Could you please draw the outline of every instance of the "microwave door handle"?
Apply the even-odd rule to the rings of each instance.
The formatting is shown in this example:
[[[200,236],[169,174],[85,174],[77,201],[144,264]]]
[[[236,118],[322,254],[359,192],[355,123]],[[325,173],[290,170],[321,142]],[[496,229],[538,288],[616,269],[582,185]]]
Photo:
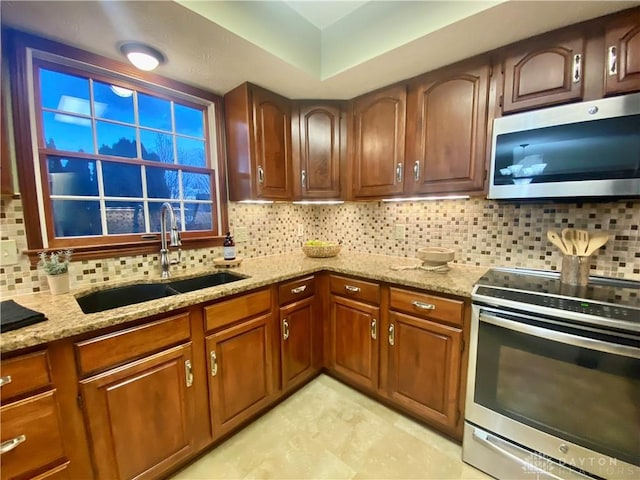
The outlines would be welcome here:
[[[633,358],[640,359],[640,349],[624,345],[621,345],[585,337],[561,332],[554,330],[535,326],[510,320],[497,316],[481,313],[479,319],[484,322],[529,335],[570,345]]]

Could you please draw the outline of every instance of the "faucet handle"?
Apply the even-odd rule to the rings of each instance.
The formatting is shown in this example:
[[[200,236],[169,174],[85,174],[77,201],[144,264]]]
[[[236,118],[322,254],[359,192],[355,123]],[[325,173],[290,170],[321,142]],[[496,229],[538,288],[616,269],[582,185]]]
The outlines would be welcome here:
[[[170,235],[170,246],[174,247],[178,247],[181,246],[181,238],[179,230],[175,227],[174,226],[171,230]]]
[[[177,251],[177,258],[171,259],[170,262],[171,265],[176,265],[181,263],[181,248],[178,248]]]

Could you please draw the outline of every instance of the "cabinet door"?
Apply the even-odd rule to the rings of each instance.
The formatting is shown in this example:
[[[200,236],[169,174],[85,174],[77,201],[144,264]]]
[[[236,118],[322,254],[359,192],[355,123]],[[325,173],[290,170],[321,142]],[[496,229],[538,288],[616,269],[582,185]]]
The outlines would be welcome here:
[[[303,199],[323,199],[340,198],[341,192],[340,168],[342,161],[342,153],[346,140],[346,134],[342,133],[346,123],[342,121],[342,109],[339,103],[301,103],[298,108],[299,150],[297,154],[295,173],[296,193]]]
[[[291,118],[289,101],[285,98],[255,86],[252,90],[253,98],[253,109],[255,144],[256,152],[255,156],[254,173],[256,177],[257,197],[264,198],[290,200],[292,196],[291,171]]]
[[[433,75],[426,76],[412,87],[409,97],[415,105],[414,121],[415,131],[408,133],[408,152],[414,152],[408,159],[407,191],[418,193],[440,193],[482,190],[484,185],[487,129],[486,119],[489,90],[489,65],[474,66],[441,71]]]
[[[193,440],[194,415],[193,376],[191,371],[192,351],[191,343],[175,347],[80,382],[86,421],[90,436],[90,441],[97,477],[115,479],[149,478],[158,476],[194,451]]]
[[[611,94],[631,92],[640,90],[640,9],[635,9],[623,17],[607,25],[605,37],[606,52],[605,94]]]
[[[374,391],[377,387],[378,365],[378,351],[377,332],[379,317],[379,308],[337,296],[331,296],[330,331],[330,352],[329,367],[349,381]]]
[[[547,106],[581,99],[583,90],[583,79],[582,70],[584,66],[584,39],[582,35],[574,33],[561,38],[551,37],[545,37],[540,39],[521,50],[515,52],[506,58],[504,66],[504,87],[502,111],[505,113]]]
[[[407,92],[405,84],[377,91],[354,100],[352,104],[352,112],[354,133],[351,151],[351,166],[354,197],[384,196],[403,192],[403,174],[405,155],[406,102]]]
[[[462,332],[460,329],[391,311],[390,315],[388,329],[385,333],[388,344],[388,376],[389,394],[398,404],[426,419],[448,428],[454,428],[459,420],[458,402],[461,359]]]
[[[285,391],[302,383],[314,375],[314,357],[316,353],[313,339],[314,323],[314,310],[313,306],[315,299],[312,297],[280,308],[282,383]]]
[[[205,339],[209,363],[210,406],[213,433],[216,438],[231,430],[267,405],[271,401],[273,394],[272,363],[272,353],[269,330],[270,330],[271,315],[264,315],[211,335]]]

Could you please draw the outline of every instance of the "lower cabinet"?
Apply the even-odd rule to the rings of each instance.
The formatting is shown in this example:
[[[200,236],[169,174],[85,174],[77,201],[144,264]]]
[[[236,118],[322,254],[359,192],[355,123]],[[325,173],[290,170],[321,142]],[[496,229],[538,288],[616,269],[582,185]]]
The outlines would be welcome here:
[[[314,357],[317,353],[314,343],[314,304],[315,298],[311,297],[280,308],[281,328],[281,348],[282,378],[282,387],[285,391],[294,388],[314,376],[317,371],[314,364]]]

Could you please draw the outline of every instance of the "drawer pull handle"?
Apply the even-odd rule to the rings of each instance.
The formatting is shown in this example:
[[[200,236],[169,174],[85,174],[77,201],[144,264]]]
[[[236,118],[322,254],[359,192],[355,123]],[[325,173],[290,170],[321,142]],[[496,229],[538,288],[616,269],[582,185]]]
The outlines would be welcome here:
[[[574,54],[573,71],[573,83],[577,83],[580,82],[581,78],[581,72],[582,68],[581,61],[581,54],[576,54],[575,56]]]
[[[186,360],[185,363],[185,371],[186,387],[191,387],[193,384],[193,376],[192,365],[190,360]]]
[[[396,170],[396,177],[397,183],[401,183],[402,182],[403,174],[403,164],[401,163],[397,163]]]
[[[264,185],[264,171],[262,167],[263,166],[258,166],[257,171],[258,169],[258,183],[262,185],[263,183]]]
[[[291,293],[293,294],[297,294],[305,291],[307,286],[305,285],[304,285],[291,289]]]
[[[390,324],[388,330],[388,339],[389,345],[394,346],[395,342],[395,329],[393,324]]]
[[[608,49],[608,73],[611,77],[611,75],[616,75],[617,73],[617,51],[616,46],[610,46]]]
[[[414,179],[416,182],[420,180],[420,161],[415,161],[414,166]]]
[[[12,377],[9,375],[5,376],[0,377],[0,387],[1,387],[12,382]]]
[[[356,293],[361,291],[360,287],[353,286],[349,285],[345,285],[345,288],[347,291]]]
[[[414,301],[413,300],[412,305],[419,309],[424,310],[434,310],[436,309],[436,305],[422,302],[418,301]]]
[[[26,435],[20,435],[12,439],[1,443],[0,446],[0,454],[4,454],[9,452],[17,447],[17,446],[26,441]]]
[[[287,320],[288,319],[283,319],[282,323],[283,327],[283,340],[287,340],[289,337],[289,324]]]
[[[377,319],[373,318],[371,324],[371,338],[374,340],[378,339],[377,338]]]
[[[215,350],[210,352],[211,372],[211,376],[216,376],[218,372],[218,368],[217,357]]]
[[[301,172],[301,186],[304,188],[306,188],[306,172],[307,171],[303,170]]]

